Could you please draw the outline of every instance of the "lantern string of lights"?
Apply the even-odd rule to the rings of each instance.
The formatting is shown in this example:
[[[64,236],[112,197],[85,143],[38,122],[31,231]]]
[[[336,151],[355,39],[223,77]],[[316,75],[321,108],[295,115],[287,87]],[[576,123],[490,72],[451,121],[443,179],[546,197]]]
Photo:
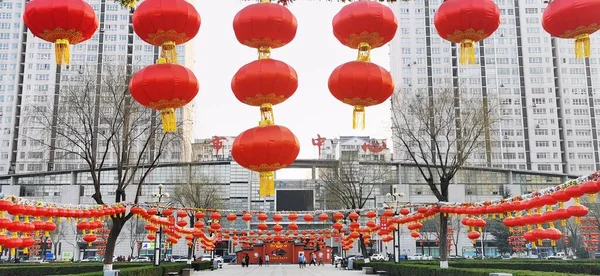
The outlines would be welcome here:
[[[259,3],[248,5],[237,13],[233,22],[233,27],[237,39],[241,44],[258,50],[258,60],[248,63],[238,70],[231,81],[231,87],[234,94],[239,101],[251,106],[258,106],[260,110],[260,117],[259,126],[247,130],[238,135],[233,142],[231,154],[234,160],[243,167],[259,173],[259,193],[260,197],[273,196],[275,192],[274,171],[284,168],[292,164],[298,155],[300,149],[299,142],[296,137],[287,127],[276,125],[273,110],[273,106],[283,102],[294,94],[298,86],[298,77],[296,71],[290,66],[279,60],[271,59],[271,53],[272,49],[280,48],[291,42],[295,37],[297,29],[297,21],[294,15],[283,5],[273,3],[269,0],[261,0]]]

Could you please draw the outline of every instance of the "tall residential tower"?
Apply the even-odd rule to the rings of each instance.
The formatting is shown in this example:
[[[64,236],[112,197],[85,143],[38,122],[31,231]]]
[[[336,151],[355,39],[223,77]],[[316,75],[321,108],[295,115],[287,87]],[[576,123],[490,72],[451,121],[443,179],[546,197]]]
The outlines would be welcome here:
[[[600,50],[600,34],[592,35],[592,58],[575,59],[573,41],[553,38],[543,30],[541,23],[542,15],[546,5],[543,0],[499,0],[493,1],[500,7],[501,24],[498,30],[489,38],[476,46],[477,65],[458,65],[457,56],[459,49],[437,35],[433,18],[443,0],[417,0],[412,1],[398,1],[390,5],[399,19],[398,33],[390,46],[391,71],[399,88],[397,93],[407,93],[439,89],[448,86],[453,87],[453,80],[457,78],[462,92],[486,97],[492,102],[496,103],[500,120],[491,133],[491,150],[472,156],[471,165],[572,174],[579,175],[592,172],[600,169],[600,157],[598,151],[598,140],[597,117],[600,113]],[[396,159],[403,159],[402,148],[395,140]]]

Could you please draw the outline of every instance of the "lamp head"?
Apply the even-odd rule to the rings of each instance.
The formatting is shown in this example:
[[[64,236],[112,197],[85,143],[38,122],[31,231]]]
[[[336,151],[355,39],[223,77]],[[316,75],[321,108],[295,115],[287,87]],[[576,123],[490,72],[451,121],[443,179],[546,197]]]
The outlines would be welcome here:
[[[165,187],[164,186],[163,184],[159,184],[158,187],[159,190],[161,190]]]

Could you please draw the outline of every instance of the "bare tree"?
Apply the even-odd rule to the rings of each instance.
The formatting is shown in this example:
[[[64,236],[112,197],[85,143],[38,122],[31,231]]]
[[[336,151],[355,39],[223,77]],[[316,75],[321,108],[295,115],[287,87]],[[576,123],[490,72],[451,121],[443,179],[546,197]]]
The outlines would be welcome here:
[[[391,184],[397,183],[394,174],[391,173],[391,166],[384,163],[377,163],[359,162],[355,160],[358,158],[343,158],[335,168],[324,168],[319,170],[319,178],[324,182],[325,195],[328,200],[328,206],[338,206],[347,209],[363,209],[367,204],[371,200],[375,197],[377,188],[383,186],[387,187]],[[364,257],[367,257],[367,250],[361,233],[359,246]]]
[[[144,241],[146,232],[145,227],[146,223],[142,220],[137,217],[133,218],[135,219],[130,219],[127,223],[127,232],[128,236],[129,246],[131,250],[130,256],[133,257],[137,248],[137,256],[139,257],[141,246],[138,246]]]
[[[133,73],[131,64],[105,64],[80,69],[78,73],[66,75],[64,71],[60,89],[55,95],[53,107],[49,109],[44,107],[34,108],[29,118],[39,125],[42,133],[31,133],[33,140],[37,137],[52,137],[43,143],[48,147],[49,170],[56,163],[70,162],[69,160],[82,160],[87,164],[94,191],[92,197],[97,204],[119,203],[128,200],[137,205],[145,181],[149,174],[156,166],[170,146],[178,146],[172,141],[181,140],[181,133],[167,134],[163,132],[155,113],[138,104],[130,95],[128,87],[129,81]],[[105,269],[112,269],[112,259],[117,239],[125,223],[133,216],[129,214],[122,216],[113,216],[105,252]],[[109,184],[103,171],[110,167],[115,168],[114,182]],[[125,190],[130,186],[136,186],[136,192],[128,199]],[[114,193],[114,198],[105,199],[102,191]],[[97,66],[102,66],[102,76],[97,75]],[[114,185],[109,189],[100,189],[106,185]]]
[[[67,222],[63,220],[61,221],[57,221],[55,222],[56,226],[55,230],[49,233],[50,235],[50,240],[52,241],[53,249],[53,253],[55,256],[56,259],[57,257],[58,251],[58,247],[63,241],[69,244],[74,246],[74,244],[67,240],[66,237],[70,235],[75,233],[75,229]]]
[[[461,222],[461,218],[458,216],[454,216],[449,222],[450,227],[453,229],[452,236],[452,245],[454,246],[455,254],[456,255],[463,255],[458,253],[458,246],[461,235],[463,235],[462,231],[463,227]]]
[[[173,201],[183,207],[199,209],[219,209],[224,206],[219,188],[220,184],[218,180],[209,178],[204,176],[201,176],[183,185],[177,185],[174,189],[172,195]],[[193,213],[189,211],[188,216],[192,226],[195,222],[195,218]],[[194,247],[188,247],[188,259],[192,257],[194,251]]]
[[[456,87],[419,90],[415,92],[397,93],[393,97],[392,111],[393,135],[400,144],[402,157],[414,162],[418,170],[439,202],[447,202],[449,195],[449,185],[456,174],[468,161],[472,154],[478,151],[489,150],[490,140],[490,129],[494,124],[494,117],[488,103],[487,98],[477,97]],[[447,239],[441,239],[439,244],[441,265],[445,267],[447,263]],[[440,216],[440,236],[447,236],[448,216]]]

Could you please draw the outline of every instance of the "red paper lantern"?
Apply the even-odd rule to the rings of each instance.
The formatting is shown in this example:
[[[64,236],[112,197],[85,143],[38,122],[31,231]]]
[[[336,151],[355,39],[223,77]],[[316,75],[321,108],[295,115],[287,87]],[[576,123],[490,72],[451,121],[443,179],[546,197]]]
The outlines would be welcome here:
[[[273,106],[283,102],[294,94],[298,86],[298,77],[296,72],[292,67],[281,61],[270,59],[259,59],[243,66],[234,76],[231,82],[231,87],[234,94],[239,101],[252,106],[259,106],[261,111],[261,124],[274,124]]]
[[[165,63],[163,59],[159,59],[160,64],[150,65],[137,72],[133,77],[130,83],[129,88],[130,92],[134,99],[144,106],[160,111],[162,119],[164,133],[175,132],[177,128],[174,109],[185,105],[192,101],[197,94],[199,89],[198,81],[192,71],[183,66]]]
[[[491,0],[446,0],[441,4],[436,13],[434,18],[434,22],[438,35],[444,39],[454,43],[460,43],[461,47],[460,63],[464,64],[468,63],[475,64],[475,43],[476,43],[492,35],[498,28],[500,24],[500,11],[497,5]]]
[[[369,54],[371,49],[380,47],[392,40],[396,33],[398,26],[397,20],[391,9],[387,6],[374,1],[359,1],[344,6],[335,16],[332,23],[334,35],[341,43],[353,49],[359,49],[359,60],[365,61],[369,61],[370,57]]]
[[[391,96],[394,90],[394,82],[390,73],[382,67],[369,62],[356,61],[352,61],[339,66],[334,70],[329,78],[328,85],[330,91],[333,96],[340,101],[346,104],[354,106],[353,117],[353,128],[365,128],[365,107],[376,105],[384,102]]]
[[[134,31],[144,41],[152,45],[161,47],[161,57],[166,59],[167,63],[177,63],[177,59],[176,46],[185,43],[195,37],[199,30],[201,24],[201,20],[200,16],[192,4],[183,0],[145,0],[136,8],[132,18]]]
[[[91,245],[95,240],[96,242],[97,236],[94,234],[86,234],[88,235],[84,235],[83,240],[88,243],[89,246],[91,246]]]
[[[232,155],[236,162],[247,169],[260,173],[260,196],[270,196],[274,195],[274,171],[291,165],[295,160],[298,155],[300,148],[298,140],[292,132],[286,127],[275,125],[267,125],[253,128],[245,131],[236,137],[232,147]]]
[[[295,17],[285,6],[273,3],[268,3],[271,1],[261,1],[261,3],[253,4],[246,7],[239,11],[236,15],[233,22],[233,28],[237,39],[240,43],[249,47],[258,49],[259,54],[259,58],[269,58],[271,50],[286,45],[294,39],[297,29],[297,21]]]
[[[595,0],[555,0],[550,2],[543,12],[542,25],[545,31],[555,37],[566,39],[575,39],[575,53],[577,58],[589,57],[591,53],[590,35],[594,33],[600,29],[600,2]]]
[[[99,27],[99,21],[92,7],[87,3],[81,0],[34,0],[26,4],[25,10],[23,16],[23,20],[28,29],[37,37],[49,42],[55,44],[55,49],[56,63],[59,65],[65,64],[70,65],[70,45],[80,43],[90,39]]]

